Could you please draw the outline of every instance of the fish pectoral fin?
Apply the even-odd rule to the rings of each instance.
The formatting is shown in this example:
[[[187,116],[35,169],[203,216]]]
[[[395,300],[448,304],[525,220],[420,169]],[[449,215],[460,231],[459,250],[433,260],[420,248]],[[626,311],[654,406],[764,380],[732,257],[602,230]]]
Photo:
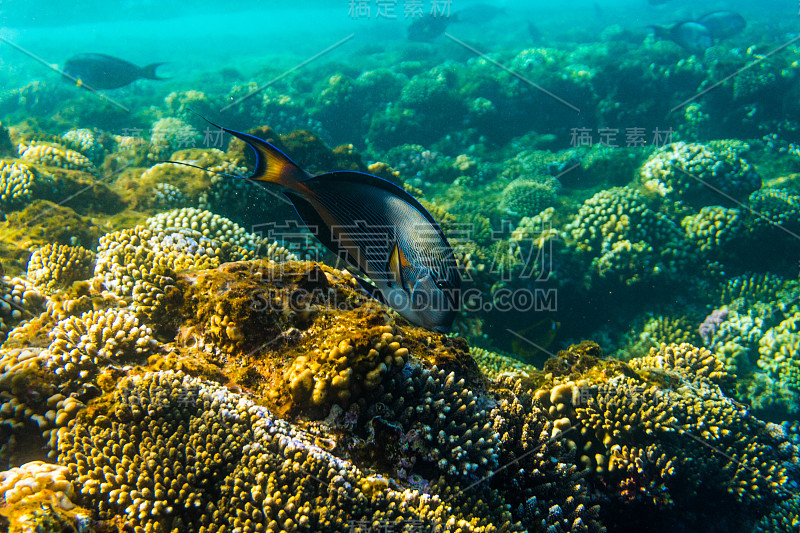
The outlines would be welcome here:
[[[397,243],[395,243],[391,251],[387,262],[386,271],[392,274],[393,277],[390,283],[395,283],[408,292],[410,292],[403,273],[403,267],[408,265],[408,261]]]
[[[365,280],[359,276],[351,272],[351,273],[359,284],[369,295],[383,304],[388,305],[380,289],[373,284]]]

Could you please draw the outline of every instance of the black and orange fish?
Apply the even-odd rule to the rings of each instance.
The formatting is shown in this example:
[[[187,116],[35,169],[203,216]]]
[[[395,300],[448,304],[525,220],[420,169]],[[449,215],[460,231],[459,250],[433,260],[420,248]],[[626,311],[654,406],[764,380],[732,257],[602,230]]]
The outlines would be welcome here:
[[[427,210],[408,192],[388,181],[373,175],[351,171],[336,171],[314,176],[307,173],[276,147],[255,136],[211,124],[249,144],[257,156],[253,173],[245,178],[263,186],[279,186],[308,228],[325,246],[367,277],[372,283],[356,277],[366,290],[411,322],[434,331],[448,332],[460,305],[461,279],[452,249],[439,225]]]

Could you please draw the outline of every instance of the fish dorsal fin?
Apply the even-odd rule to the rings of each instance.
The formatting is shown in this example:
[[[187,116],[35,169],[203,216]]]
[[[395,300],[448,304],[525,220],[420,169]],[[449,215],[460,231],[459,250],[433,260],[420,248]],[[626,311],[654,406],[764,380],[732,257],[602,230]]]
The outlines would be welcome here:
[[[225,128],[205,119],[210,124],[242,140],[255,152],[256,162],[254,172],[247,178],[257,182],[278,184],[289,189],[297,190],[301,181],[310,176],[280,150],[266,141],[252,135]]]
[[[408,267],[409,263],[396,241],[388,258],[386,270],[393,275],[393,281],[399,284],[406,292],[410,292],[407,282],[403,273],[403,269]]]

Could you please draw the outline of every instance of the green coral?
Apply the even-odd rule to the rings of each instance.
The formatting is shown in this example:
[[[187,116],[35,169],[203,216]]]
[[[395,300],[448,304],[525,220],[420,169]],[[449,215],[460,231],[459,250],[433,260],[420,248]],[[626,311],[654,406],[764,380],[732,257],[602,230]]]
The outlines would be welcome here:
[[[726,252],[731,253],[731,247],[744,237],[745,228],[744,219],[739,209],[729,208],[718,206],[705,206],[696,214],[687,216],[682,219],[681,223],[686,233],[686,238],[702,253],[712,257],[718,257]]]
[[[561,186],[560,182],[551,176],[538,176],[534,178],[520,178],[513,181],[503,190],[501,204],[501,208],[516,215],[533,217],[538,214],[546,208],[552,206],[555,202],[557,194]]]
[[[753,383],[749,387],[750,396],[754,406],[762,409],[779,407],[791,413],[800,412],[800,311],[795,311],[774,327],[765,332],[759,342],[757,366],[763,371],[755,374]]]
[[[784,189],[765,188],[755,191],[750,195],[748,205],[754,212],[751,223],[753,231],[775,228],[777,226],[782,226],[791,230],[797,230],[800,225],[800,195]],[[773,233],[778,233],[773,229]]]
[[[591,272],[600,279],[606,279],[617,284],[632,285],[666,275],[675,275],[688,260],[688,251],[676,224],[664,215],[651,209],[643,195],[628,186],[601,191],[585,201],[572,221],[564,227],[572,238],[572,245],[591,259]]]
[[[719,145],[713,147],[701,144],[678,142],[664,147],[650,157],[640,169],[640,178],[645,187],[664,197],[682,200],[699,206],[711,204],[729,204],[746,199],[750,194],[761,187],[761,177],[753,166],[747,161],[738,156],[738,150],[728,150]]]

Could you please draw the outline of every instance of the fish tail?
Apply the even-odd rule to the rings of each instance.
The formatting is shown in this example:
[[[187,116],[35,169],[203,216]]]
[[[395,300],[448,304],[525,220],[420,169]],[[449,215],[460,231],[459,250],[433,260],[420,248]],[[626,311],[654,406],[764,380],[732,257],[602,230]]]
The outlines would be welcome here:
[[[271,144],[254,136],[222,127],[202,117],[210,124],[240,139],[252,148],[256,156],[256,162],[254,171],[248,178],[252,180],[264,183],[273,183],[294,190],[306,190],[301,184],[301,180],[311,177],[280,150]]]
[[[164,62],[157,62],[145,66],[141,68],[141,74],[143,78],[151,79],[156,80],[165,80],[170,78],[166,78],[158,76],[156,72],[156,68],[166,63]]]

